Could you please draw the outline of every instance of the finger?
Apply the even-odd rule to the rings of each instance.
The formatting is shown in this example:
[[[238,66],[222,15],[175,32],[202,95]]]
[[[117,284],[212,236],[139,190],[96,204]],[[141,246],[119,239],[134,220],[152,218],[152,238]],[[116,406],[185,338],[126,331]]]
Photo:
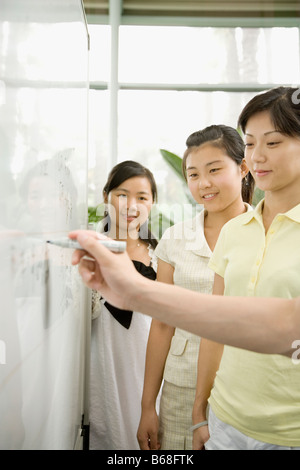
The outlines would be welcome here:
[[[85,285],[91,288],[91,283],[93,282],[94,274],[94,273],[87,269],[87,268],[79,266],[79,274],[80,274]]]
[[[87,231],[88,232],[80,232],[77,236],[77,240],[85,251],[93,256],[97,260],[102,263],[113,260],[115,255],[111,253],[108,249],[98,242],[99,237],[90,236],[91,232]]]
[[[98,290],[96,291],[101,291],[102,283],[103,279],[101,275],[97,274],[97,275],[92,271],[84,266],[79,265],[79,274],[80,274],[85,285],[91,289]]]
[[[90,259],[89,259],[82,258],[80,262],[80,266],[79,267],[80,269],[85,268],[83,269],[88,270],[92,273],[96,273],[95,272],[97,268],[97,262]]]
[[[78,271],[86,285],[90,286],[89,287],[98,289],[100,286],[103,279],[97,262],[90,259],[82,258],[79,264]]]
[[[157,450],[158,448],[158,444],[157,437],[156,433],[152,433],[154,434],[150,434],[149,440],[149,444],[150,450]]]
[[[97,239],[108,239],[108,237],[101,233],[91,230],[75,230],[68,233],[69,238],[74,240],[78,238],[79,235],[86,236]]]
[[[73,231],[70,231],[68,235],[70,239],[75,240],[77,240],[79,235],[83,237],[89,237],[93,238],[97,240],[104,238],[106,239],[107,237],[94,231],[82,230],[77,230]],[[82,257],[87,256],[88,253],[84,250],[75,250],[73,254],[72,255],[72,264],[75,265],[79,264],[80,261]]]
[[[69,232],[69,234],[68,235],[70,239],[77,239],[78,235],[81,234],[86,236],[90,236],[96,238],[100,237],[99,236],[99,233],[95,231],[83,230],[76,230]]]
[[[72,255],[72,260],[71,258],[72,265],[76,265],[79,264],[82,258],[87,255],[87,252],[83,250],[75,250]]]
[[[139,445],[141,450],[149,450],[148,438],[144,438],[140,440],[139,441]]]

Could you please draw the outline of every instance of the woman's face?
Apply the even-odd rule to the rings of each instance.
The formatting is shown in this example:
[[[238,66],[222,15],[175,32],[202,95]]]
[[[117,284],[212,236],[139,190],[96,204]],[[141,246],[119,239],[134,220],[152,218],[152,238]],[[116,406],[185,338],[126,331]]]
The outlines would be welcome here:
[[[105,201],[108,205],[108,211],[112,224],[117,229],[117,236],[124,238],[131,233],[136,236],[136,233],[140,226],[147,220],[153,204],[153,199],[150,181],[145,176],[138,176],[127,179],[118,187],[110,191]]]
[[[70,214],[77,209],[68,192],[49,176],[42,175],[33,177],[29,183],[27,199],[27,205],[29,213],[35,221],[37,230],[44,232],[54,231],[64,231],[70,229]]]
[[[283,134],[277,130],[272,122],[268,111],[263,111],[252,116],[248,121],[245,130],[245,159],[258,187],[264,191],[276,192],[282,196],[286,194],[299,194],[300,182],[300,138],[292,137]]]
[[[202,204],[209,211],[222,211],[241,198],[241,180],[247,173],[247,168],[244,163],[240,166],[236,164],[234,160],[227,155],[224,150],[213,146],[209,142],[202,145],[190,153],[186,160],[186,171],[188,186],[193,197],[197,203]]]

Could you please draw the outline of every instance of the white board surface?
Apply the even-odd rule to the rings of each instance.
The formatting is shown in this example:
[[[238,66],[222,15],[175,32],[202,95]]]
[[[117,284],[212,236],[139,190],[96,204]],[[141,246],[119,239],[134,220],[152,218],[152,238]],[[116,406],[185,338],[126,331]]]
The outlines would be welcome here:
[[[89,331],[87,312],[87,293],[79,277],[77,268],[71,266],[71,250],[50,246],[46,240],[65,237],[71,229],[87,227],[87,109],[88,83],[88,38],[81,0],[0,0],[0,449],[73,449],[79,432],[85,404],[85,362]]]

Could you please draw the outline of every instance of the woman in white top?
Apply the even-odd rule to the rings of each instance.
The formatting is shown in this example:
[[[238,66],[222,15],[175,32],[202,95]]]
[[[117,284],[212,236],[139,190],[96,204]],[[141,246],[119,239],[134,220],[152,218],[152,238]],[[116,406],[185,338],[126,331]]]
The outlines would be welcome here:
[[[158,258],[157,280],[204,293],[212,293],[214,274],[207,266],[221,228],[228,220],[250,209],[253,190],[253,180],[244,161],[244,144],[236,129],[223,125],[213,125],[190,135],[186,143],[187,147],[183,159],[183,170],[190,192],[197,203],[203,205],[204,209],[195,218],[173,226],[165,232],[155,252]],[[162,449],[175,450],[192,449],[192,414],[197,376],[197,361],[200,341],[199,337],[179,329],[175,329],[157,320],[152,321],[147,350],[144,386],[142,402],[142,413],[137,435],[141,449]],[[156,412],[156,401],[163,379],[159,418]]]
[[[136,436],[136,430],[139,423],[147,341],[151,322],[150,318],[137,312],[126,311],[117,309],[101,298],[99,293],[93,291],[93,313],[91,347],[90,400],[90,450],[130,450],[139,448]],[[157,243],[147,228],[147,219],[153,203],[156,199],[157,193],[156,185],[152,173],[137,162],[125,161],[115,166],[112,170],[103,191],[104,201],[107,205],[107,215],[103,221],[104,233],[117,240],[126,240],[128,253],[138,271],[146,277],[156,279],[156,268],[154,249]]]

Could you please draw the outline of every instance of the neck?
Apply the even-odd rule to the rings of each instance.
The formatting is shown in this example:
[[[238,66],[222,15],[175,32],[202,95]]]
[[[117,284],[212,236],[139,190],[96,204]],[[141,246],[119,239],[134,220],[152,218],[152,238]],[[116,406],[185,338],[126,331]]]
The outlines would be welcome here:
[[[216,226],[220,227],[222,226],[231,219],[241,214],[246,211],[245,203],[240,199],[222,211],[214,212],[207,212],[205,219],[205,226],[212,226],[216,227]]]
[[[130,235],[127,239],[127,248],[133,248],[141,246],[142,242],[143,241],[139,238],[131,238]]]
[[[278,213],[284,213],[288,211],[300,203],[300,191],[297,191],[292,194],[282,194],[279,192],[266,191],[265,194],[264,206],[263,210],[268,212],[274,214],[274,216]]]
[[[264,204],[262,209],[263,221],[266,232],[267,232],[273,220],[278,213],[285,213],[300,203],[300,194],[293,194],[290,198],[290,195],[285,194],[285,196],[276,192],[266,191],[265,194]]]
[[[112,228],[108,232],[104,233],[109,237],[119,241],[126,241],[128,245],[132,242],[136,244],[137,241],[140,241],[139,236],[139,234],[137,230],[133,230],[129,231],[125,229],[124,230],[117,227],[110,227]]]
[[[206,240],[212,252],[213,251],[218,238],[220,232],[224,224],[234,217],[246,211],[244,202],[241,200],[222,211],[216,212],[207,212],[206,216],[204,220],[204,232]]]

